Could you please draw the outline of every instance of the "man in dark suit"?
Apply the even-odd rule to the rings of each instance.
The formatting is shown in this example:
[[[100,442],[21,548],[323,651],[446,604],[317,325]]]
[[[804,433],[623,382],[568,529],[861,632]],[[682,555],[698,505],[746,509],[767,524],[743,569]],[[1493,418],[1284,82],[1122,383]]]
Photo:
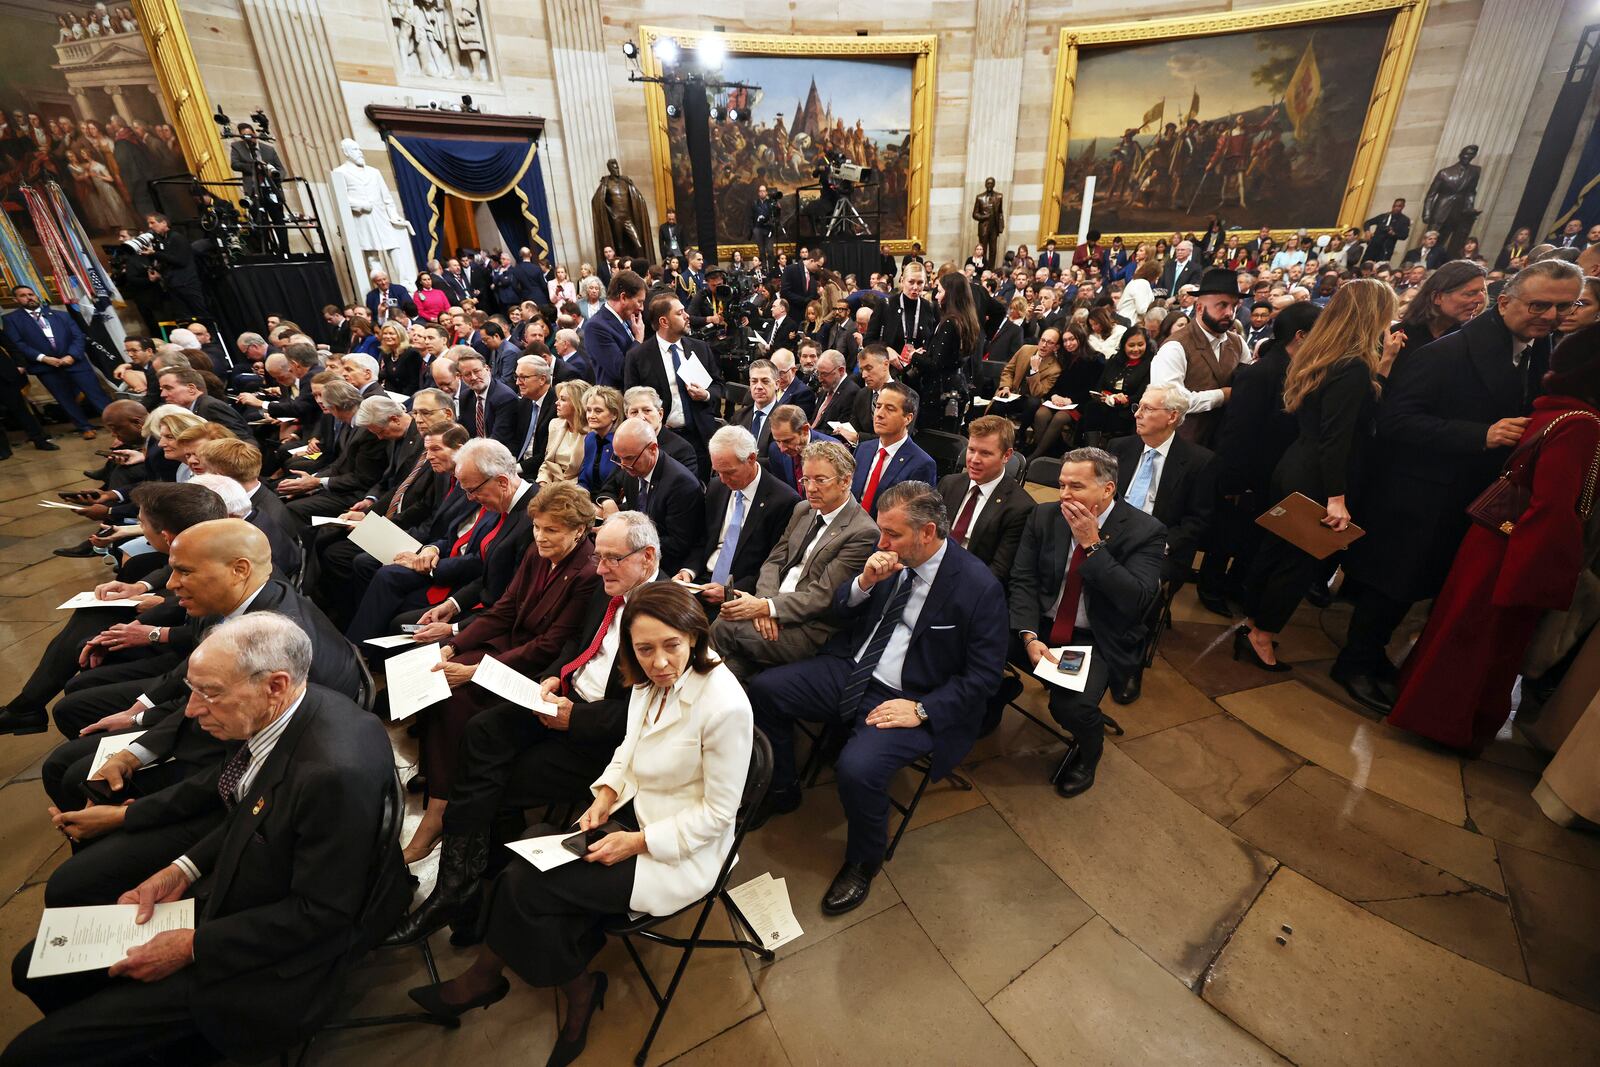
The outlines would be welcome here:
[[[1037,504],[1025,528],[1008,587],[1010,625],[1016,636],[1011,660],[1029,672],[1061,646],[1089,646],[1086,686],[1081,692],[1051,684],[1049,702],[1052,715],[1075,739],[1051,778],[1061,796],[1072,797],[1091,787],[1103,748],[1103,727],[1099,704],[1108,686],[1135,670],[1142,659],[1147,635],[1146,616],[1158,593],[1166,532],[1157,519],[1115,499],[1118,472],[1115,458],[1101,449],[1083,448],[1066,453],[1060,472],[1061,502]]]
[[[455,361],[457,373],[468,392],[462,397],[458,419],[473,437],[493,439],[505,446],[508,450],[518,448],[522,442],[516,437],[515,426],[518,408],[518,396],[512,389],[493,377],[486,360],[473,349],[457,345],[447,353]]]
[[[681,258],[685,255],[681,229],[674,209],[668,209],[665,214],[665,218],[658,228],[658,245],[662,262],[674,256]]]
[[[659,532],[661,544],[661,566],[664,572],[675,573],[691,559],[703,536],[704,494],[697,477],[680,463],[662,453],[653,428],[641,418],[626,419],[615,432],[613,446],[616,468],[596,496],[603,512],[635,510],[650,516]]]
[[[1055,241],[1051,239],[1046,241],[1045,245],[1036,258],[1036,264],[1038,268],[1042,268],[1050,271],[1052,277],[1058,277],[1062,267],[1060,254],[1057,250]]]
[[[814,390],[816,401],[810,421],[826,431],[832,421],[848,423],[852,419],[856,397],[862,388],[847,372],[847,363],[842,353],[834,349],[829,349],[820,354],[816,367],[817,383]]]
[[[771,439],[770,415],[777,408],[777,371],[771,360],[757,359],[749,365],[747,372],[748,401],[733,414],[733,424],[741,426],[751,431],[756,440],[758,452],[764,454]]]
[[[743,427],[729,426],[719,429],[711,440],[711,468],[716,476],[706,490],[704,510],[704,538],[674,576],[681,580],[708,585],[699,595],[714,607],[733,597],[735,590],[753,591],[761,566],[787,525],[799,497],[795,490],[760,464],[753,436]]]
[[[1430,271],[1442,265],[1451,258],[1447,248],[1439,244],[1439,236],[1436,231],[1430,230],[1424,233],[1421,244],[1408,250],[1402,258],[1402,265],[1419,263]]]
[[[1203,267],[1193,255],[1193,243],[1187,240],[1182,240],[1172,247],[1172,257],[1164,267],[1156,288],[1174,298],[1183,286],[1200,283]]]
[[[932,484],[938,480],[936,462],[909,437],[918,411],[918,393],[899,382],[890,382],[879,390],[872,417],[876,439],[864,441],[856,447],[855,457],[856,467],[852,488],[854,494],[869,514],[876,517],[879,497],[884,490],[903,481],[916,481]]]
[[[542,306],[550,303],[548,280],[544,272],[535,260],[531,248],[523,247],[519,252],[519,261],[512,269],[511,273],[519,303],[530,301]]]
[[[393,454],[385,441],[356,421],[363,403],[348,382],[328,382],[323,385],[323,405],[334,418],[333,436],[340,442],[332,459],[303,474],[295,473],[278,480],[277,491],[290,500],[289,509],[307,528],[313,515],[337,515],[363,497],[383,476]],[[387,396],[375,399],[388,401]]]
[[[517,442],[514,453],[524,478],[532,481],[542,461],[550,427],[556,412],[556,398],[552,391],[552,373],[549,364],[540,356],[523,356],[517,362],[514,377],[519,396],[513,431],[513,440]]]
[[[817,276],[821,265],[814,259],[803,258],[797,255],[794,261],[784,268],[780,281],[780,295],[795,319],[802,319],[807,306],[819,297],[819,289]]]
[[[246,440],[252,439],[249,426],[233,406],[206,393],[205,381],[198,372],[186,367],[173,367],[162,370],[158,376],[158,386],[163,403],[177,405],[223,427],[236,436]]]
[[[1396,245],[1409,237],[1411,221],[1404,213],[1405,199],[1401,198],[1394,201],[1390,212],[1367,219],[1364,225],[1370,237],[1362,260],[1386,263],[1391,262]]]
[[[60,406],[66,416],[86,438],[94,438],[94,428],[78,403],[77,396],[81,393],[92,412],[99,415],[108,401],[85,353],[85,335],[70,314],[41,305],[35,289],[20,284],[11,291],[19,307],[1,317],[5,345],[17,362],[10,365],[35,374]],[[17,374],[13,384],[20,389],[25,385],[25,378]]]
[[[366,294],[364,302],[372,316],[374,330],[388,320],[390,309],[398,308],[411,301],[410,291],[404,286],[397,283],[391,283],[386,271],[380,269],[372,272],[370,278],[373,288]]]
[[[771,440],[763,459],[763,465],[784,483],[799,492],[804,492],[801,482],[803,467],[802,457],[805,450],[811,443],[821,441],[837,442],[838,438],[814,429],[802,409],[794,405],[780,405],[773,410],[770,425]]]
[[[1551,335],[1582,289],[1582,274],[1575,265],[1554,258],[1527,266],[1506,284],[1489,310],[1430,344],[1397,360],[1386,385],[1377,428],[1379,447],[1386,460],[1371,469],[1362,522],[1368,533],[1353,545],[1345,569],[1355,587],[1355,607],[1346,644],[1330,672],[1359,704],[1386,712],[1393,703],[1393,669],[1385,649],[1413,602],[1437,596],[1470,522],[1465,509],[1497,477],[1509,453],[1519,441],[1549,362]]]
[[[998,374],[1024,344],[1024,322],[1027,313],[1026,309],[1014,315],[1008,308],[1007,314],[990,336],[983,357],[985,363],[992,365],[994,374]]]
[[[768,307],[769,321],[757,327],[756,331],[763,354],[769,357],[775,352],[781,350],[791,350],[799,335],[799,322],[796,316],[790,313],[791,305],[785,299],[774,299]]]
[[[660,294],[650,299],[644,319],[649,332],[643,341],[628,350],[623,367],[623,382],[625,390],[644,385],[654,389],[661,402],[662,426],[682,437],[693,447],[697,460],[694,470],[703,477],[709,470],[708,444],[717,427],[716,413],[722,404],[723,388],[719,363],[705,343],[689,335],[689,317],[681,301],[671,294]],[[711,379],[709,384],[684,382],[678,371],[692,357]]]
[[[445,624],[485,602],[492,602],[508,585],[531,539],[531,521],[525,506],[534,484],[521,479],[514,457],[498,441],[475,439],[462,446],[455,456],[456,478],[478,511],[469,529],[461,533],[452,530],[413,553],[403,552],[378,570],[371,581],[345,633],[356,644],[392,632],[392,622],[401,614],[427,608],[419,622],[426,626]]]
[[[166,931],[133,948],[110,971],[26,979],[32,945],[23,948],[14,967],[15,983],[46,1015],[11,1041],[3,1059],[17,1063],[91,1062],[144,1055],[157,1062],[202,1048],[229,1058],[259,1061],[307,1041],[325,1019],[346,973],[403,910],[411,889],[396,841],[380,841],[378,828],[395,789],[392,749],[382,725],[340,695],[309,686],[312,640],[289,619],[260,613],[222,624],[193,655],[187,678],[204,697],[189,704],[196,723],[233,752],[225,764],[145,801],[154,832],[210,815],[216,827],[120,898],[148,918],[156,903],[179,900],[204,879],[194,929]]]
[[[1006,477],[1007,466],[1013,455],[1015,428],[1008,418],[986,414],[969,425],[965,468],[941,479],[937,487],[952,521],[950,537],[986,564],[997,580],[1006,584],[1021,539],[1023,527],[1033,508],[1033,499],[1017,479]]]
[[[278,384],[279,398],[273,399],[250,392],[240,393],[239,404],[246,408],[256,408],[270,417],[294,419],[299,425],[303,433],[311,431],[321,413],[312,388],[312,379],[323,367],[315,346],[304,342],[296,342],[286,346],[281,354],[276,353],[266,358],[268,372]],[[274,374],[275,360],[284,360],[281,379]]]
[[[480,329],[474,332],[479,343],[467,345],[482,354],[489,365],[494,379],[515,389],[515,369],[523,351],[507,337],[505,326],[493,319],[485,322]]]
[[[313,516],[337,516],[347,510],[367,511],[379,500],[387,497],[416,469],[422,458],[422,435],[413,418],[398,402],[381,395],[362,400],[351,423],[357,434],[339,460],[317,476],[322,488],[288,502],[287,509],[303,532],[308,533]],[[375,478],[358,485],[374,468],[378,472]]]
[[[863,348],[858,358],[858,369],[862,385],[854,397],[849,422],[851,429],[847,432],[832,425],[835,420],[829,419],[829,429],[838,431],[851,447],[862,441],[875,437],[874,416],[878,394],[891,380],[890,357],[887,348],[880,342],[869,342]]]
[[[460,259],[450,258],[436,281],[440,288],[444,291],[452,306],[460,307],[471,294],[468,277],[462,272]]]
[[[798,375],[796,357],[793,352],[784,350],[774,353],[772,361],[777,372],[777,384],[780,391],[777,401],[779,405],[792,405],[800,408],[809,419],[815,405],[815,394],[809,384]],[[806,340],[803,344],[815,344]]]
[[[479,879],[488,865],[491,828],[499,811],[588,798],[590,785],[607,766],[625,735],[631,690],[615,667],[623,607],[633,591],[657,579],[660,545],[653,523],[643,513],[623,512],[609,517],[595,533],[595,560],[603,585],[592,597],[583,622],[541,678],[543,691],[560,708],[555,718],[530,714],[527,708],[507,700],[471,718],[461,745],[459,766],[446,810],[438,876],[432,894],[395,929],[387,944],[411,944],[458,918],[477,895]]]
[[[590,318],[582,327],[584,357],[594,374],[592,384],[624,388],[626,354],[642,340],[642,330],[636,334],[634,323],[642,320],[646,298],[646,287],[643,279],[630,269],[615,272],[608,288],[606,306]]]
[[[844,625],[817,657],[762,672],[748,686],[756,721],[772,742],[774,758],[770,811],[794,811],[800,801],[793,746],[793,720],[836,722],[851,732],[837,761],[838,788],[849,826],[845,861],[823,898],[824,913],[841,915],[863,903],[888,844],[889,784],[899,770],[919,757],[930,757],[935,781],[947,775],[969,751],[979,732],[984,699],[998,686],[1005,660],[1004,591],[979,559],[951,542],[942,498],[927,483],[907,482],[884,490],[879,516],[880,544],[857,577],[841,585],[834,594],[831,616]]]
[[[161,285],[170,301],[182,315],[193,317],[209,317],[193,248],[185,234],[173,232],[167,216],[157,213],[146,215],[146,228],[157,237],[157,245],[151,256],[154,271],[159,272]]]

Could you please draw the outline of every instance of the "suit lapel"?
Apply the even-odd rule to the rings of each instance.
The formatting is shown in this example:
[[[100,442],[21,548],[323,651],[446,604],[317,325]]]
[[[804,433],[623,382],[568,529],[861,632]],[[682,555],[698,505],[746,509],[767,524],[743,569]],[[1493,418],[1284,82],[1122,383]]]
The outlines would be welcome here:
[[[960,581],[958,555],[962,549],[952,541],[947,541],[946,553],[938,572],[918,615],[916,624],[911,635],[912,642],[916,641],[926,630]]]

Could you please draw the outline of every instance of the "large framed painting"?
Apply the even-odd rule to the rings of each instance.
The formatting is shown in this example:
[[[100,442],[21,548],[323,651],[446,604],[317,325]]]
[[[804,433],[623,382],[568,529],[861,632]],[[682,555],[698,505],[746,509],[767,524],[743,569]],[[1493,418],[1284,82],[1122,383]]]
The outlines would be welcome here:
[[[1197,221],[1215,214],[1231,229],[1326,230],[1361,223],[1386,148],[1425,12],[1426,0],[1336,0],[1243,10],[1233,13],[1062,30],[1045,180],[1050,199],[1041,215],[1041,240],[1076,241],[1087,177],[1095,178],[1089,225],[1106,233],[1142,240],[1200,227]]]
[[[758,91],[733,90],[719,95],[718,105],[747,108],[749,120],[712,123],[712,162],[718,246],[723,252],[755,250],[749,226],[750,209],[759,183],[781,191],[788,199],[803,186],[815,184],[811,169],[818,153],[837,149],[854,162],[878,170],[881,196],[878,235],[886,252],[908,252],[913,241],[926,243],[931,165],[933,78],[937,56],[937,36],[825,37],[716,34],[726,53],[720,76],[723,82],[760,86]],[[682,115],[668,117],[667,94],[660,85],[645,85],[658,217],[675,207],[688,245],[701,243],[691,209],[694,189]],[[646,75],[669,74],[652,46],[667,36],[679,42],[686,60],[711,33],[641,26],[641,66]],[[793,242],[793,228],[778,244]]]

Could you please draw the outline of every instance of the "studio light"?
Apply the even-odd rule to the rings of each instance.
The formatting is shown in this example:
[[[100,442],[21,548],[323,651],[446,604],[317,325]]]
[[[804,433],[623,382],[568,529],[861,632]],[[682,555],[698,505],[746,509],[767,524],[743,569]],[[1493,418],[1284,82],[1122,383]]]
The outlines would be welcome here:
[[[653,46],[653,52],[660,63],[666,66],[671,66],[676,64],[680,56],[680,47],[675,38],[667,37],[656,40]]]
[[[700,66],[707,70],[717,70],[723,66],[726,56],[726,44],[720,36],[712,36],[701,39],[695,46],[697,56]]]
[[[622,46],[622,50],[625,57],[630,60],[636,60],[639,56],[640,52],[637,45],[632,40],[625,42]]]
[[[668,103],[666,107],[666,114],[669,119],[674,119],[678,118],[681,112],[677,104]]]
[[[727,115],[729,121],[738,122],[742,120],[745,116],[738,108],[729,108]]]
[[[720,121],[723,116],[722,109],[713,103],[709,110],[709,117],[712,122]]]

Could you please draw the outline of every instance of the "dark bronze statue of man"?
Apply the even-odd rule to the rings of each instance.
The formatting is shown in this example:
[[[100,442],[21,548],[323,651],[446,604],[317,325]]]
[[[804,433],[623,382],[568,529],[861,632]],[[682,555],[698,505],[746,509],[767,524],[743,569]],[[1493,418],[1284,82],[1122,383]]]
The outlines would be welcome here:
[[[649,239],[651,232],[648,210],[643,197],[632,180],[620,174],[618,160],[612,159],[607,162],[608,174],[602,178],[591,201],[597,258],[603,258],[603,248],[609,245],[620,256],[654,261],[654,252]]]
[[[1459,257],[1473,225],[1480,212],[1475,209],[1475,197],[1482,168],[1472,162],[1478,152],[1478,145],[1468,145],[1459,152],[1458,162],[1436,172],[1424,198],[1422,216],[1425,223],[1439,234],[1439,241],[1451,259]]]
[[[1004,195],[995,190],[995,179],[990,177],[985,179],[984,190],[975,199],[971,217],[977,222],[978,239],[984,250],[984,264],[992,268],[998,263],[996,256],[998,239],[1004,230]]]

